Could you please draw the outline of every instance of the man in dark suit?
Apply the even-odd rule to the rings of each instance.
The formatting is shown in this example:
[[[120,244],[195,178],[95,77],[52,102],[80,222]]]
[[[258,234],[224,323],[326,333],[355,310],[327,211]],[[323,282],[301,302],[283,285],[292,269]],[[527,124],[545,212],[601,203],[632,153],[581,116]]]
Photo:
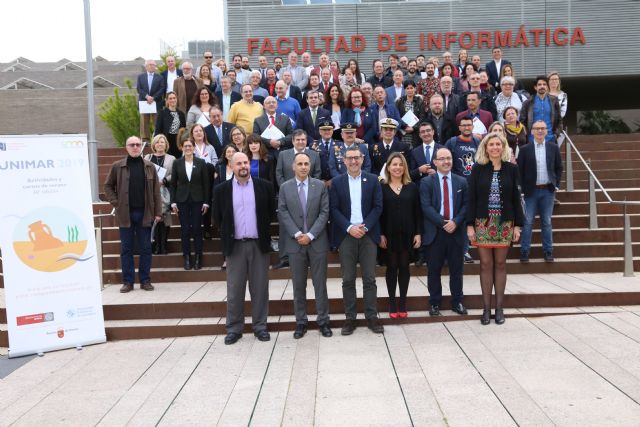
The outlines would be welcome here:
[[[408,160],[411,179],[415,182],[419,184],[422,178],[436,173],[434,160],[436,156],[436,151],[444,146],[436,143],[434,139],[435,130],[433,124],[429,122],[421,122],[418,131],[422,143],[410,152]]]
[[[310,266],[315,296],[315,301],[317,312],[317,321],[321,334],[325,337],[333,336],[329,324],[328,299],[326,286],[327,270],[327,255],[329,245],[326,228],[329,217],[329,193],[323,182],[309,176],[311,165],[309,153],[296,153],[292,163],[295,177],[280,185],[278,209],[278,215],[281,233],[280,250],[288,255],[291,262],[291,273],[294,296],[294,307],[296,319],[295,339],[302,338],[306,333],[308,320],[306,312],[306,293],[308,270]]]
[[[399,152],[403,154],[406,160],[409,157],[410,147],[406,144],[402,142],[395,136],[398,125],[397,121],[391,118],[387,118],[380,121],[380,130],[382,141],[373,144],[370,156],[371,154],[372,167],[371,172],[374,174],[379,175],[387,160],[390,154],[394,152]]]
[[[210,124],[205,127],[204,130],[206,134],[207,140],[214,147],[218,159],[220,159],[222,155],[222,151],[223,147],[231,142],[230,137],[230,131],[234,126],[232,123],[224,122],[222,118],[222,110],[217,106],[213,106],[210,110]]]
[[[165,82],[165,87],[167,93],[173,91],[173,82],[179,77],[183,77],[183,71],[176,67],[176,62],[175,57],[170,55],[165,58],[165,62],[167,66],[167,69],[161,73],[161,75]]]
[[[320,136],[317,140],[312,142],[310,146],[312,150],[316,151],[319,155],[321,164],[321,179],[326,183],[332,179],[329,164],[330,155],[333,151],[336,144],[336,141],[332,139],[334,128],[334,124],[329,118],[319,122],[318,128]]]
[[[532,227],[536,213],[540,214],[540,218],[543,250],[545,262],[553,262],[553,243],[551,217],[553,212],[555,192],[559,187],[563,169],[560,151],[556,143],[545,141],[548,131],[547,126],[544,120],[539,120],[533,123],[532,130],[535,140],[520,148],[517,162],[520,173],[525,203],[525,220],[521,236],[520,262],[529,263],[529,253],[531,241]]]
[[[492,54],[493,60],[485,64],[485,69],[489,79],[489,83],[495,88],[497,92],[500,92],[499,81],[500,83],[500,74],[503,66],[507,64],[511,64],[510,61],[502,59],[502,51],[500,47],[494,47],[492,50]]]
[[[422,241],[426,247],[428,270],[428,285],[431,316],[440,316],[440,308],[442,296],[441,271],[446,260],[448,265],[450,278],[451,304],[453,312],[463,315],[468,313],[463,304],[463,263],[465,228],[464,224],[468,200],[466,179],[451,173],[453,157],[450,151],[445,148],[439,148],[436,153],[435,161],[437,173],[423,179],[420,186],[420,197],[424,220],[424,233]]]
[[[446,113],[444,109],[444,99],[442,95],[438,94],[434,94],[429,101],[429,110],[424,117],[424,121],[431,122],[434,127],[434,138],[438,144],[443,145],[452,137],[456,134],[457,126],[455,126],[455,116],[452,116]]]
[[[334,177],[330,190],[330,201],[333,247],[339,248],[340,259],[342,270],[342,285],[346,319],[341,331],[342,335],[351,335],[356,328],[357,306],[356,290],[355,285],[357,263],[361,265],[365,317],[369,328],[375,333],[383,333],[384,329],[378,318],[377,305],[377,292],[375,267],[377,246],[380,242],[380,227],[379,218],[382,212],[382,191],[378,176],[362,171],[364,156],[355,143],[346,149],[345,158],[348,173]]]
[[[219,228],[223,254],[227,257],[227,307],[225,344],[233,344],[241,338],[244,327],[244,311],[246,284],[248,279],[252,311],[252,326],[255,336],[261,341],[270,341],[270,336],[267,327],[269,293],[268,291],[269,279],[268,275],[270,244],[270,224],[275,212],[275,202],[271,183],[258,178],[251,178],[249,158],[243,153],[236,153],[232,158],[233,178],[222,183],[214,188],[213,218]]]
[[[319,106],[319,96],[317,91],[308,91],[306,95],[308,107],[301,110],[296,119],[296,129],[303,129],[309,137],[309,141],[317,140],[320,137],[317,124],[326,119],[330,119],[331,112]]]
[[[146,72],[138,75],[136,87],[139,97],[139,101],[144,101],[150,104],[156,103],[156,113],[146,114],[141,114],[140,123],[140,137],[143,141],[150,142],[150,123],[155,122],[157,110],[161,106],[162,100],[166,90],[165,82],[162,76],[156,73],[156,62],[152,59],[147,59],[145,63]]]
[[[277,101],[273,96],[268,96],[264,102],[264,114],[256,118],[253,125],[253,133],[260,135],[271,125],[277,127],[284,136],[278,139],[273,139],[261,138],[262,142],[267,148],[270,154],[274,159],[278,158],[280,151],[287,149],[292,147],[292,137],[293,127],[291,121],[288,116],[277,112]]]

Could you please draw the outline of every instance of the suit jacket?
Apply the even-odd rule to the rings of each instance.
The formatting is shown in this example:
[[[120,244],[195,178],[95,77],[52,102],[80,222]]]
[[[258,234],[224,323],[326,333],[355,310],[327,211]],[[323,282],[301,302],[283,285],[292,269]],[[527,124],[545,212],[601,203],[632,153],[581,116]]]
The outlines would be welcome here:
[[[317,126],[318,122],[319,124],[321,120],[331,120],[331,112],[319,106],[316,113],[316,120],[314,125],[312,117],[310,108],[306,108],[300,111],[297,117],[296,122],[296,129],[303,129],[307,134],[309,140],[316,140],[320,138],[319,132]]]
[[[442,117],[442,122],[439,130],[436,124],[436,121],[431,111],[428,111],[424,117],[424,121],[432,123],[435,130],[434,140],[438,143],[444,145],[450,138],[454,136],[459,132],[458,127],[455,123],[455,116],[450,116],[445,113]],[[419,134],[416,131],[415,134]],[[420,140],[420,146],[422,143]]]
[[[165,84],[165,91],[168,86],[168,70],[166,70],[162,72],[161,75],[163,77]],[[182,69],[176,68],[176,71],[177,77],[182,77],[183,75]]]
[[[498,120],[497,113],[497,108],[494,100],[494,96],[488,92],[482,91],[479,109],[490,113],[491,117],[491,122]],[[461,94],[459,98],[459,111],[468,110],[468,105],[466,99],[466,93]]]
[[[442,193],[440,187],[439,176],[436,172],[436,174],[423,178],[420,184],[420,196],[424,222],[422,244],[426,246],[432,243],[435,238],[438,228],[442,228],[445,222],[444,217],[439,213],[442,206]],[[452,191],[453,197],[453,210],[451,216],[457,227],[453,234],[457,242],[462,245],[466,234],[465,223],[466,225],[466,213],[468,202],[468,188],[466,179],[451,173],[450,191]]]
[[[395,86],[393,85],[389,87],[388,86],[385,90],[386,94],[386,102],[390,104],[394,104],[395,106],[396,100],[396,95]],[[403,86],[401,92],[401,97],[405,95],[405,91]]]
[[[231,91],[229,109],[235,103],[243,99],[239,92]],[[215,94],[218,99],[219,105],[223,112],[223,114],[229,112],[224,110],[224,106],[222,100],[222,92],[217,90]]]
[[[275,125],[285,136],[279,140],[281,144],[280,151],[291,148],[292,146],[292,137],[293,127],[291,121],[287,115],[275,112]],[[271,123],[266,112],[262,115],[254,120],[253,129],[253,133],[260,135],[266,130]],[[270,140],[261,137],[262,142],[270,152],[275,150],[270,146]]]
[[[296,179],[290,179],[281,185],[279,192],[278,215],[281,233],[280,248],[281,253],[295,253],[300,251],[301,247],[295,239],[294,235],[303,230],[303,214],[300,203]],[[328,234],[326,229],[330,211],[329,202],[329,194],[324,182],[313,178],[309,178],[306,208],[306,218],[308,230],[314,237],[310,245],[311,252],[321,253],[327,252],[329,248]]]
[[[276,167],[276,183],[280,186],[286,181],[292,179],[295,175],[292,166],[295,155],[295,149],[291,148],[280,152]],[[309,148],[305,148],[305,153],[309,155],[311,164],[309,175],[316,179],[320,179],[321,175],[321,163],[319,155],[316,151]]]
[[[498,70],[496,64],[493,60],[485,64],[485,69],[487,73],[489,80],[490,85],[499,90],[499,86],[500,74],[501,70],[506,64],[511,64],[509,60],[501,59],[501,69]]]
[[[204,128],[205,133],[208,141],[214,148],[219,160],[222,155],[222,151],[223,147],[231,142],[230,136],[230,132],[234,125],[228,122],[223,122],[221,128],[222,140],[219,139],[216,131],[213,125],[210,124]]]
[[[235,230],[233,206],[233,186],[234,178],[221,183],[214,188],[213,217],[215,224],[219,227],[223,253],[226,257],[232,254],[235,241]],[[258,242],[261,252],[268,253],[271,249],[270,243],[271,239],[270,232],[270,224],[275,212],[275,200],[273,194],[272,184],[259,178],[252,177],[251,181],[254,189],[258,235]]]
[[[478,111],[480,121],[484,124],[487,129],[488,130],[493,120],[492,114],[487,111],[480,109]],[[474,115],[470,110],[466,109],[466,110],[462,111],[456,115],[456,119],[455,120],[457,125],[459,125],[461,119],[467,116]]]
[[[330,153],[334,150],[334,146],[336,145],[336,141],[332,139],[329,140],[329,147],[327,148],[325,144],[323,144],[321,139],[315,140],[317,141],[313,141],[308,145],[311,149],[317,152],[320,158],[321,170],[321,175],[320,179],[327,181],[331,180],[331,174],[329,164]]]
[[[347,167],[344,162],[344,158],[346,151],[346,147],[342,141],[336,141],[333,146],[333,150],[329,153],[329,170],[332,179],[340,175],[347,173]],[[371,161],[368,148],[366,144],[359,144],[359,148],[364,157],[362,168],[363,171],[371,173]]]
[[[522,188],[522,193],[527,197],[531,196],[534,192],[536,188],[537,170],[537,166],[535,154],[535,142],[532,142],[520,147],[517,161],[520,173]],[[550,181],[549,190],[553,191],[557,188],[559,188],[563,170],[563,166],[559,148],[555,143],[545,141],[546,163],[548,176]]]
[[[428,174],[423,174],[419,171],[419,167],[425,164],[430,164],[431,168],[436,169],[434,162],[437,150],[445,146],[434,142],[434,146],[433,150],[430,150],[430,158],[427,160],[425,156],[424,148],[422,143],[418,146],[412,149],[408,157],[408,161],[411,179],[418,184],[420,183],[422,178],[428,176]]]
[[[392,143],[388,151],[386,149],[382,141],[373,144],[370,153],[372,164],[371,173],[378,174],[380,173],[391,153],[398,152],[402,153],[407,160],[411,149],[406,143],[402,142],[396,138]]]
[[[500,185],[501,221],[514,221],[514,225],[519,226],[523,226],[524,222],[524,217],[523,208],[521,203],[520,180],[517,166],[509,162],[502,162],[500,177]],[[469,201],[466,221],[467,225],[474,225],[477,218],[488,218],[488,204],[491,185],[493,174],[493,164],[490,162],[484,165],[477,163],[473,166],[471,175],[468,181],[469,189]]]
[[[174,85],[173,89],[177,96],[177,109],[181,111],[186,114],[189,109],[191,104],[191,100],[187,98],[184,77],[179,77],[174,81]],[[203,86],[202,80],[194,76],[193,78],[196,82],[197,90],[201,89]]]
[[[297,88],[302,89],[306,87],[308,83],[308,78],[305,68],[299,65],[294,68],[289,65],[283,69],[290,71],[292,76],[292,84],[296,86]]]
[[[306,99],[303,100],[302,93],[301,88],[298,88],[300,87],[294,85],[290,85],[289,88],[289,97],[296,99],[301,106],[302,106],[303,101],[306,103]]]
[[[378,119],[378,110],[376,110],[374,114],[370,107],[367,107],[361,115],[361,119],[364,127],[364,134],[363,139],[369,146],[377,141],[379,136]],[[341,116],[341,123],[350,122],[355,124],[355,114],[352,108],[343,108]]]
[[[333,179],[330,189],[330,201],[331,221],[333,229],[332,236],[332,246],[338,248],[347,234],[347,229],[351,224],[350,220],[351,216],[351,200],[349,186],[350,175],[344,174]],[[362,187],[361,208],[365,226],[369,230],[363,238],[369,238],[377,245],[380,241],[380,223],[379,219],[383,209],[382,198],[382,190],[377,176],[366,172],[362,171],[361,176],[361,183]]]
[[[374,102],[369,108],[371,112],[374,122],[374,127],[376,132],[375,137],[369,140],[365,139],[370,146],[380,140],[379,115],[379,110],[380,108],[378,104]],[[387,117],[395,120],[400,124],[401,118],[399,112],[395,105],[393,101],[389,102],[385,102],[383,108],[386,112]]]
[[[211,181],[205,161],[194,156],[191,177],[190,181],[187,176],[184,157],[174,160],[172,167],[172,178],[170,186],[171,203],[198,202],[202,202],[206,204],[211,204],[210,196],[211,192]]]
[[[146,101],[146,96],[152,96],[156,104],[156,109],[162,107],[163,98],[166,91],[166,86],[165,81],[161,75],[154,73],[150,89],[149,86],[146,72],[138,75],[136,88],[139,96],[139,101]]]

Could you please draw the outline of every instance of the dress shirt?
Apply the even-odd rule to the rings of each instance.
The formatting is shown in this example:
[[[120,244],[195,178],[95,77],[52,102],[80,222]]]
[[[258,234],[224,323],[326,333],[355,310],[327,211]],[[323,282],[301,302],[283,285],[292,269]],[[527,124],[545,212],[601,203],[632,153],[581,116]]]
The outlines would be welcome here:
[[[167,87],[166,91],[167,93],[173,91],[173,87],[174,81],[178,78],[177,71],[178,70],[172,71],[174,72],[167,70]]]
[[[300,191],[299,190],[301,183],[303,186],[303,190],[305,194],[305,200],[309,201],[308,200],[308,192],[309,180],[308,176],[304,181],[299,181],[297,177],[295,178],[296,184],[296,191]],[[312,241],[316,238],[315,237],[312,233],[308,232],[306,234]],[[294,237],[296,238],[303,234],[302,231],[299,231],[295,233]],[[310,227],[311,224],[306,224]]]
[[[362,175],[361,173],[356,177],[352,177],[351,175],[347,174],[348,179],[350,196],[351,207],[351,211],[350,222],[352,224],[348,226],[347,231],[348,233],[353,225],[365,223],[364,222],[361,203],[362,203]]]
[[[254,239],[258,238],[255,196],[252,179],[250,177],[247,183],[241,184],[234,176],[233,181],[232,195],[235,236],[236,240],[245,238]]]
[[[427,144],[422,143],[423,150],[427,164],[431,164],[431,158],[432,158],[434,154],[434,149],[435,143],[433,140],[431,143]],[[428,146],[428,154],[426,150]]]
[[[148,79],[149,95],[151,94],[151,88],[153,80],[154,74],[152,73],[148,73],[147,78]]]
[[[453,193],[452,180],[452,176],[451,172],[445,175],[438,172],[438,176],[440,187],[441,199],[442,201],[439,212],[444,218],[444,202],[443,197],[444,199],[443,175],[447,177],[447,181],[449,196],[449,201],[448,201],[450,209],[449,210],[451,219],[455,216],[454,214]]]
[[[394,101],[401,97],[402,95],[403,86],[397,87],[399,86],[394,86],[396,97],[393,101]]]
[[[222,94],[222,102],[223,116],[223,120],[226,121],[229,113],[230,107],[231,96],[231,92],[227,95],[223,93]]]
[[[546,152],[545,141],[540,142],[534,141],[536,162],[536,185],[544,185],[550,183],[548,175],[546,160]]]
[[[187,177],[190,182],[191,180],[192,173],[193,167],[193,161],[189,162],[185,159],[185,168]]]

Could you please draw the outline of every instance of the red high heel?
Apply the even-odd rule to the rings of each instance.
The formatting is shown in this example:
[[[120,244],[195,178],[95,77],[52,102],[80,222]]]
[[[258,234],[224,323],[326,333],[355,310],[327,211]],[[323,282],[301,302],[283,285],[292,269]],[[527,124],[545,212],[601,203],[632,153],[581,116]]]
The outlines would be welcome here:
[[[389,315],[389,317],[395,319],[399,317],[401,315],[397,312],[390,312]]]
[[[407,318],[408,316],[408,312],[398,312],[397,314],[399,318]]]

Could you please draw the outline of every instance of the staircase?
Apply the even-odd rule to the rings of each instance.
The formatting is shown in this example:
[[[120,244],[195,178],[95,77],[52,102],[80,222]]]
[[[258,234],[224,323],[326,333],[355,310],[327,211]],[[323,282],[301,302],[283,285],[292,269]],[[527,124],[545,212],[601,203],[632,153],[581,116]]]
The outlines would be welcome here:
[[[559,273],[595,273],[623,271],[623,206],[608,203],[602,193],[597,189],[598,229],[589,230],[588,178],[587,171],[573,152],[574,192],[560,190],[557,195],[560,205],[555,206],[553,218],[555,264],[543,262],[539,226],[537,220],[534,229],[529,264],[519,264],[519,245],[510,249],[508,261],[508,274]],[[640,134],[624,135],[576,136],[572,138],[585,159],[591,159],[591,166],[600,181],[614,200],[640,200]],[[183,271],[179,237],[179,226],[174,225],[171,230],[168,255],[154,256],[152,274],[153,284],[225,281],[225,272],[220,269],[223,259],[220,250],[220,241],[216,236],[204,242],[204,268],[199,271]],[[197,303],[105,305],[105,320],[164,319],[176,317],[199,318],[225,315],[224,302]],[[640,304],[639,294],[631,293],[623,298],[618,293],[616,297],[606,294],[591,294],[587,297],[571,294],[550,296],[545,294],[509,296],[506,302],[510,307],[573,307],[579,305],[598,305],[631,303]],[[118,228],[113,217],[103,217],[102,222],[103,260],[103,284],[120,284]],[[207,333],[223,333],[223,324],[208,328],[195,325],[157,329],[122,325],[108,328],[110,338],[131,338],[184,335]],[[635,271],[640,271],[640,206],[630,206],[627,211],[630,215]],[[125,155],[123,148],[99,149],[100,183],[104,181],[112,163]],[[271,301],[270,314],[293,314],[292,300]],[[338,255],[330,252],[328,259],[328,278],[339,278],[341,274]],[[409,309],[417,310],[426,308],[426,296],[414,296],[409,299]],[[270,280],[289,279],[288,268],[269,272]],[[478,276],[479,263],[464,266],[465,276]],[[342,313],[342,304],[338,297],[330,301],[331,313]],[[109,213],[112,207],[107,203],[94,204],[94,213]],[[476,296],[465,300],[469,308],[481,308],[480,298]],[[425,268],[412,266],[412,276],[426,276]],[[384,285],[384,268],[378,268],[379,287]],[[0,323],[6,323],[6,311],[0,307]],[[283,322],[278,328],[288,329],[294,327],[292,322]],[[428,317],[412,317],[411,321],[429,321]],[[6,332],[0,331],[0,345],[6,340]],[[273,223],[272,234],[277,237],[277,224]],[[276,263],[277,253],[271,253],[271,262]],[[386,301],[380,301],[380,307],[385,307]],[[471,254],[477,259],[477,255],[472,248]],[[310,301],[310,313],[315,311]]]

